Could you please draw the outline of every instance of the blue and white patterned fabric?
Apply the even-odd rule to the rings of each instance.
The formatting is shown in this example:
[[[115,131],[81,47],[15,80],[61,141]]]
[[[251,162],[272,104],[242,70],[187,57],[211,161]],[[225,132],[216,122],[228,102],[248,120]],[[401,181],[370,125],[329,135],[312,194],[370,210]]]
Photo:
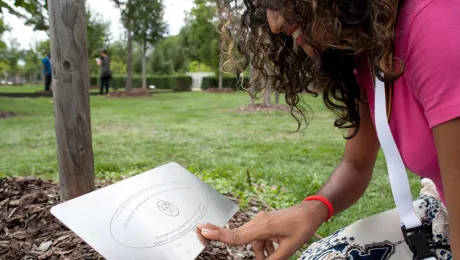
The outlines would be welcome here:
[[[399,216],[396,210],[391,210],[356,222],[346,228],[337,231],[328,237],[312,244],[302,255],[301,260],[326,260],[333,259],[362,260],[385,260],[389,259],[400,260],[413,260],[413,255],[405,241],[400,228]],[[431,180],[423,179],[422,183],[424,187],[421,192],[421,196],[414,201],[414,208],[416,213],[429,228],[432,232],[432,237],[430,242],[430,246],[437,256],[439,260],[449,260],[453,258],[450,252],[449,225],[447,218],[447,212],[445,207],[440,200],[438,195]]]

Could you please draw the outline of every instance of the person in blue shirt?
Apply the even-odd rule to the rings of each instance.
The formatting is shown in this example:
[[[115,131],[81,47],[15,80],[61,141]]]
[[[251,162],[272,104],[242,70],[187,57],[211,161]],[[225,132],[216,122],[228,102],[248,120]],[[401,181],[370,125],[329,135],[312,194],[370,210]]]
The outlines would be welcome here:
[[[52,79],[51,64],[51,56],[49,53],[47,56],[43,58],[42,62],[43,66],[43,71],[45,79],[45,91],[50,91],[50,87]]]

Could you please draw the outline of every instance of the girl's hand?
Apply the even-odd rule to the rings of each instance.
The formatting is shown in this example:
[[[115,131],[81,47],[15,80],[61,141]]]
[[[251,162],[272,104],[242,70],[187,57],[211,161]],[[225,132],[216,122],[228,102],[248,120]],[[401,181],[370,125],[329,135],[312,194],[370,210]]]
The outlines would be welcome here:
[[[251,243],[257,260],[271,259],[269,260],[287,259],[290,257],[311,238],[323,222],[327,219],[328,213],[328,209],[322,202],[314,201],[309,201],[287,208],[274,211],[258,213],[255,218],[246,224],[236,229],[230,230],[210,224],[198,225],[202,235],[208,239],[222,242],[231,245],[245,245]],[[274,242],[279,245],[275,250]]]

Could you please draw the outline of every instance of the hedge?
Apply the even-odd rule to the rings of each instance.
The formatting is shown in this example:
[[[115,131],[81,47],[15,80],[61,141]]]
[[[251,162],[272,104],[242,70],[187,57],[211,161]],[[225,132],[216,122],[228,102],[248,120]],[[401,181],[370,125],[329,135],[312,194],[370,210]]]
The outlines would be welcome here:
[[[243,87],[241,84],[241,78],[238,79],[236,76],[232,77],[228,76],[224,76],[226,77],[223,77],[222,87],[225,88],[231,88],[237,90],[244,90],[247,86],[249,78],[244,78],[243,83]],[[205,77],[202,79],[201,88],[202,90],[206,90],[209,88],[217,88],[218,86],[218,77]]]
[[[156,89],[170,89],[174,91],[191,91],[192,82],[192,78],[188,76],[146,76],[147,86],[154,85]],[[111,78],[110,87],[116,89],[125,88],[126,82],[126,76],[115,76]],[[138,76],[132,76],[132,88],[138,88],[142,87],[142,77]],[[100,83],[98,77],[93,76],[91,79],[91,86],[98,86]]]

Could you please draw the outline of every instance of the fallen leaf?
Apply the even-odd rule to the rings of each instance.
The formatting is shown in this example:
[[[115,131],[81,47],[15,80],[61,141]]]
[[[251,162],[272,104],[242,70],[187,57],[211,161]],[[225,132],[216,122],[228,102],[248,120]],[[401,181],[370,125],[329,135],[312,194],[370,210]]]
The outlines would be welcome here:
[[[38,248],[38,250],[44,252],[48,250],[52,244],[54,242],[50,241],[45,241],[47,242],[42,242]]]
[[[18,199],[10,201],[9,205],[14,206],[16,206],[20,205],[21,201]]]

